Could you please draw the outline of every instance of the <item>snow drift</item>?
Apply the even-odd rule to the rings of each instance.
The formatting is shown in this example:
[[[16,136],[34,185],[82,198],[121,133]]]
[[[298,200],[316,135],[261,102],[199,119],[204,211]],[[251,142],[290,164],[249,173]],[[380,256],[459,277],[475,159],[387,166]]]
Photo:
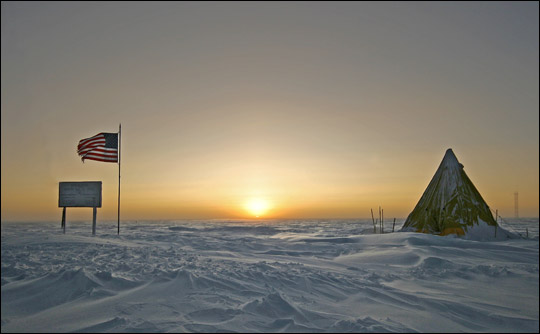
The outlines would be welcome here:
[[[64,236],[57,224],[2,224],[1,332],[204,332],[227,331],[254,332],[473,332],[539,332],[538,238],[485,242],[415,233],[357,234],[370,227],[371,221],[272,221],[246,224],[242,222],[167,222],[125,223],[121,234],[117,237],[115,223],[98,225],[98,236],[91,237],[91,223],[70,224]]]

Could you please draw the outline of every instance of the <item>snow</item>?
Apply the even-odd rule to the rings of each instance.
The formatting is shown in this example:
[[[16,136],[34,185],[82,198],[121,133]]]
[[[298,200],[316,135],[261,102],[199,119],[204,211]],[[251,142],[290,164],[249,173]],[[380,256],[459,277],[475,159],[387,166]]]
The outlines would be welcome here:
[[[470,240],[485,241],[502,240],[514,238],[521,238],[518,234],[510,232],[504,228],[499,226],[497,227],[489,225],[485,222],[479,218],[478,224],[474,224],[473,226],[467,226],[467,230],[464,238]]]
[[[409,232],[374,234],[371,220],[301,221],[187,221],[123,222],[120,237],[113,222],[98,222],[97,235],[91,236],[91,222],[68,223],[66,234],[62,234],[59,223],[2,223],[1,254],[1,328],[4,332],[260,332],[539,332],[538,218],[518,222],[512,226],[528,227],[530,238],[474,240],[452,236],[443,237]],[[484,227],[481,223],[472,235],[480,235]]]

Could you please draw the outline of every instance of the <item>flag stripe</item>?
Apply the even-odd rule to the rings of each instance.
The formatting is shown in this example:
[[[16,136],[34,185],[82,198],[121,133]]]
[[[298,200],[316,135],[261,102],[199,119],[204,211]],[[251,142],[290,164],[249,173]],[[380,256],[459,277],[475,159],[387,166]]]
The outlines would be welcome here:
[[[80,140],[79,143],[83,143],[90,140],[101,137],[102,135],[102,133],[100,133],[96,135],[91,137]]]
[[[86,142],[84,144],[80,144],[76,147],[78,148],[90,146],[95,145],[105,145],[105,138],[95,138],[97,139],[90,140]]]
[[[86,158],[92,156],[97,157],[101,157],[109,159],[117,159],[118,156],[116,155],[107,154],[92,152],[91,152],[87,154],[82,158]]]
[[[90,142],[94,141],[95,140],[102,140],[104,143],[105,139],[105,138],[102,133],[99,134],[89,138],[80,140],[78,145],[79,147],[85,145]]]
[[[90,154],[99,154],[113,156],[117,156],[118,154],[116,150],[107,149],[101,148],[97,148],[90,150],[83,155]]]
[[[86,151],[101,147],[105,146],[104,145],[98,144],[93,144],[95,145],[86,146],[79,149],[78,152],[80,155],[82,152],[86,152]]]
[[[95,149],[97,150],[92,150],[87,152],[83,154],[80,155],[83,157],[85,157],[90,154],[97,155],[109,156],[113,157],[114,156],[118,156],[117,152],[105,151],[99,150]]]
[[[100,151],[106,151],[113,152],[117,152],[117,149],[113,148],[108,148],[100,146],[93,146],[95,147],[90,147],[82,149],[78,151],[79,155],[83,154],[83,153],[95,150]]]
[[[83,159],[85,159],[94,160],[104,162],[111,162],[115,163],[118,162],[117,158],[105,158],[98,156],[88,156]]]
[[[117,159],[118,155],[115,153],[108,153],[95,151],[91,151],[83,155],[82,158],[84,159],[89,156],[98,156]]]
[[[79,143],[81,145],[82,145],[90,141],[98,139],[102,139],[103,137],[103,135],[101,134],[97,134],[99,135],[96,135],[92,137],[80,140]]]

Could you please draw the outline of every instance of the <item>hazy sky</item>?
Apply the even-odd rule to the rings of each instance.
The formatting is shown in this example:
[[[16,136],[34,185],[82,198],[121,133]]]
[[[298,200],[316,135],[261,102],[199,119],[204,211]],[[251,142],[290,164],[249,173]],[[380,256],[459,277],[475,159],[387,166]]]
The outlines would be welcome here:
[[[374,3],[364,2],[102,2],[1,2],[1,220],[60,220],[62,210],[58,208],[58,181],[103,181],[103,207],[98,210],[98,219],[116,219],[118,172],[117,164],[80,160],[75,150],[79,140],[103,132],[116,132],[122,122],[122,219],[240,218],[254,215],[245,208],[247,202],[258,200],[269,205],[264,217],[289,218],[370,217],[370,208],[384,207],[386,217],[406,217],[417,203],[448,148],[452,149],[489,206],[508,218],[514,216],[514,192],[519,191],[519,216],[539,216],[539,2]],[[91,219],[91,209],[68,209],[68,218]]]

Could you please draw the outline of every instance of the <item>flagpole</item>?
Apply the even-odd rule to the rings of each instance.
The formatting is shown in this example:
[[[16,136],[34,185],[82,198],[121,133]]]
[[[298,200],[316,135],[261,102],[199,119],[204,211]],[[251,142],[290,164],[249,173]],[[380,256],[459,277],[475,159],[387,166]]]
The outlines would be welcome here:
[[[118,229],[117,233],[119,236],[120,228],[120,180],[121,152],[121,122],[119,125],[118,148],[118,164],[119,168],[118,172]]]

